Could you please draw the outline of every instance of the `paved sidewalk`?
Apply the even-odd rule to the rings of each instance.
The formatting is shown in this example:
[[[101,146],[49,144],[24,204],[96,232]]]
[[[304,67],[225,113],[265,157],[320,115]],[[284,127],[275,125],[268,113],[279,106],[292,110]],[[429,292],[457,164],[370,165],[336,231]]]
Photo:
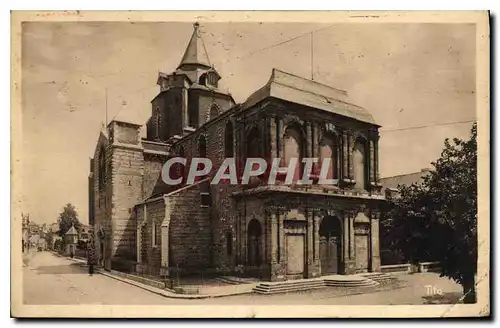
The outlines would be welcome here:
[[[116,271],[108,271],[98,267],[95,272],[105,276],[140,288],[165,297],[179,299],[200,299],[220,297],[239,295],[251,293],[256,284],[250,284],[230,285],[224,286],[204,287],[201,294],[181,294],[169,289],[163,289],[155,287],[130,279],[126,278],[124,274]],[[86,261],[82,259],[60,256],[68,259],[86,266]]]

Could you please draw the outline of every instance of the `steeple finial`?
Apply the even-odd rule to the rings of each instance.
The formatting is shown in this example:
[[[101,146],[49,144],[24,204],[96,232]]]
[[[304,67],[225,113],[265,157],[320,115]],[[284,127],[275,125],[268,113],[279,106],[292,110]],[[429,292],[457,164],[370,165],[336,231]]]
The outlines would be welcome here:
[[[177,69],[182,69],[184,66],[193,67],[198,67],[206,69],[212,67],[199,30],[200,25],[197,21],[193,25],[194,29],[181,61]]]

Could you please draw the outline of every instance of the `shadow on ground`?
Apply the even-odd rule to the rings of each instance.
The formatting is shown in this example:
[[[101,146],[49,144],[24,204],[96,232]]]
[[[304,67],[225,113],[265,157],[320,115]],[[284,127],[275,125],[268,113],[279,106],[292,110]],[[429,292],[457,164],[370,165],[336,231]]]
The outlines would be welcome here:
[[[422,297],[423,299],[423,304],[456,304],[460,302],[460,298],[462,297],[462,293],[458,292],[447,292],[449,293],[444,293],[441,295],[435,294],[437,295],[426,296]]]
[[[83,268],[81,264],[77,263],[71,263],[73,264],[62,265],[44,266],[40,266],[36,268],[37,273],[40,274],[87,274],[86,270]]]

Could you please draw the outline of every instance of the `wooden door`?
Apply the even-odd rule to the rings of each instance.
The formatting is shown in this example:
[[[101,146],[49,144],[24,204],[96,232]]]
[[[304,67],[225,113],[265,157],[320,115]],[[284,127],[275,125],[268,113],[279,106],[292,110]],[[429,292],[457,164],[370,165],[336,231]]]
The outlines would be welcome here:
[[[340,239],[336,236],[323,236],[320,240],[320,250],[321,272],[323,275],[328,274],[339,274],[340,246]]]

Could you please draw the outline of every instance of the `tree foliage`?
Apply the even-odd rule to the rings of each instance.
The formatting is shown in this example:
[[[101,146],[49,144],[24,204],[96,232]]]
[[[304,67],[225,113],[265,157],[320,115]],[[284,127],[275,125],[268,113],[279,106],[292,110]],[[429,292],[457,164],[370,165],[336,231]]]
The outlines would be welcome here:
[[[410,262],[415,263],[423,261],[440,261],[441,276],[446,276],[461,284],[464,290],[465,302],[475,302],[475,277],[477,269],[477,164],[477,127],[475,123],[471,130],[471,136],[469,140],[463,140],[455,138],[451,141],[446,138],[441,156],[437,161],[432,163],[434,168],[417,183],[407,186],[399,186],[399,196],[392,200],[388,218],[384,223],[389,233],[391,247],[401,251]]]
[[[79,221],[77,213],[75,208],[76,207],[69,203],[63,208],[63,210],[60,214],[58,219],[59,227],[59,234],[62,238],[71,227],[73,225],[78,232],[81,230],[81,224]]]

